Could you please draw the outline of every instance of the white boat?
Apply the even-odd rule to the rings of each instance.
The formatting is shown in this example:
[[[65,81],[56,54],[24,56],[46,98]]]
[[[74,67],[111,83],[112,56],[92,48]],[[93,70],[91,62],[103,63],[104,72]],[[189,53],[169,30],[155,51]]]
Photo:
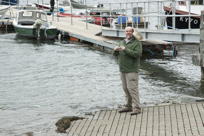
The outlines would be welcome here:
[[[0,5],[0,18],[3,17],[10,8],[10,6],[2,5]]]
[[[175,15],[192,15],[194,16],[190,17],[190,20],[188,16],[185,16],[175,17],[175,28],[178,29],[188,29],[189,27],[189,19],[190,21],[190,27],[194,29],[199,29],[200,27],[200,20],[201,10],[204,10],[204,8],[203,1],[199,0],[194,0],[190,1],[176,1],[175,6],[174,8],[172,2],[170,5],[164,6],[164,10],[166,15],[173,15],[174,10],[175,8]],[[167,26],[170,30],[173,26],[173,17],[166,17]]]
[[[37,10],[21,10],[17,13],[17,17],[14,19],[13,24],[14,27],[17,34],[18,35],[30,38],[44,39],[48,40],[49,39],[55,39],[57,36],[59,32],[56,27],[52,26],[48,21],[46,12],[41,11]]]

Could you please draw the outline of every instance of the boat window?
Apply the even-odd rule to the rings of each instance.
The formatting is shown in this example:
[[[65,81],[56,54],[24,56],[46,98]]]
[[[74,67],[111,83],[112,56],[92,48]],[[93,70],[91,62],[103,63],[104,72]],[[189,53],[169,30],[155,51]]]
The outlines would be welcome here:
[[[38,19],[42,19],[40,20],[46,21],[46,15],[41,13],[36,13],[36,18]]]
[[[179,5],[186,5],[186,2],[184,1],[179,1],[179,3],[178,1]]]
[[[41,19],[44,21],[46,21],[46,15],[45,14],[41,14]]]
[[[32,16],[32,12],[23,12],[22,16],[25,17],[31,17]]]
[[[191,3],[193,5],[203,5],[203,0],[192,0]]]

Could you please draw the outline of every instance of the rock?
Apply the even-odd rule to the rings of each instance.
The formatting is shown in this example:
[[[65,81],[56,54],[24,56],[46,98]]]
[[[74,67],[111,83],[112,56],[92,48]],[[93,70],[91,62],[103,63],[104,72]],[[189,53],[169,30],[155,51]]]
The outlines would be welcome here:
[[[66,131],[70,126],[72,121],[81,119],[85,119],[83,117],[71,116],[66,116],[64,117],[63,117],[56,122],[55,124],[57,128],[56,131],[59,133],[66,133]]]

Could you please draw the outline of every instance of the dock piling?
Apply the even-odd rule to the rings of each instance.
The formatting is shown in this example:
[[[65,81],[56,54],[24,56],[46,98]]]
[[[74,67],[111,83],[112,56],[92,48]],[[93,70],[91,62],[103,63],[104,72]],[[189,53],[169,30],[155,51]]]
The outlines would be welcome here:
[[[202,85],[200,86],[204,86],[204,23],[203,25],[204,21],[204,10],[202,11],[201,12],[201,16],[200,31],[200,44],[199,49],[200,55],[200,59],[201,73],[201,83]]]

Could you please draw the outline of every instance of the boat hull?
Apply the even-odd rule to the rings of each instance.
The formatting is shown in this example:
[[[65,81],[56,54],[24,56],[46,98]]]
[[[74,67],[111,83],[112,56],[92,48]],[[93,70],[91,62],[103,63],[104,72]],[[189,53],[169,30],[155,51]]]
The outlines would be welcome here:
[[[187,16],[181,16],[179,17],[175,17],[175,28],[178,29],[189,29],[189,17]],[[190,28],[195,29],[199,29],[200,27],[200,16],[198,15],[199,16],[191,17],[190,18]],[[170,29],[174,28],[173,27],[173,17],[166,17],[167,28]],[[165,14],[168,15],[172,15],[172,11],[171,8],[165,7],[164,6]],[[176,10],[175,14],[178,15],[188,15],[189,13],[184,11],[178,10]],[[195,15],[194,13],[193,15]],[[192,16],[192,13],[191,14]]]
[[[40,31],[39,36],[38,35],[37,29],[35,28],[23,28],[15,26],[14,27],[17,35],[30,38],[35,38],[37,39],[38,37],[41,39],[47,40],[51,40],[56,38],[59,33],[59,31],[55,28],[51,29],[53,28],[49,29],[40,29]]]

